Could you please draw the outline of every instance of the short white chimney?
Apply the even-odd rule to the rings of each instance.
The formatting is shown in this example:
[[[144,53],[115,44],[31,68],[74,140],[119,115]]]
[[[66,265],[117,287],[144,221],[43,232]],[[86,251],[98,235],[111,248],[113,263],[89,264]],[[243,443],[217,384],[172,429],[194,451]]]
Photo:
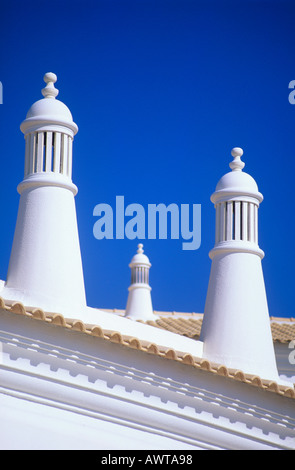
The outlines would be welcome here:
[[[58,92],[54,85],[57,79],[55,74],[47,73],[44,77],[46,86],[42,91],[44,98],[34,103],[29,110],[25,119],[21,125],[21,129],[25,137],[25,165],[24,178],[17,188],[20,195],[19,207],[7,278],[4,288],[0,294],[6,300],[21,301],[27,306],[39,307],[49,311],[71,314],[85,308],[86,304],[83,274],[79,241],[74,197],[77,193],[77,188],[72,181],[72,145],[74,136],[78,129],[67,106],[56,99]]]
[[[129,265],[131,269],[131,284],[129,288],[129,292],[125,315],[131,319],[136,320],[148,321],[157,319],[157,317],[153,311],[151,296],[151,288],[149,284],[149,272],[151,264],[147,256],[144,254],[143,245],[139,243],[137,252],[132,259]]]
[[[230,368],[237,368],[247,373],[256,374],[263,378],[278,380],[278,376],[271,332],[268,308],[261,261],[265,254],[258,246],[258,208],[263,198],[253,178],[242,170],[245,164],[239,159],[243,154],[242,149],[235,147],[232,151],[233,161],[229,164],[232,171],[224,175],[218,183],[215,191],[211,198],[216,210],[216,233],[215,246],[209,253],[212,263],[201,333],[201,339],[204,343],[204,351],[203,356],[214,362],[223,364]]]

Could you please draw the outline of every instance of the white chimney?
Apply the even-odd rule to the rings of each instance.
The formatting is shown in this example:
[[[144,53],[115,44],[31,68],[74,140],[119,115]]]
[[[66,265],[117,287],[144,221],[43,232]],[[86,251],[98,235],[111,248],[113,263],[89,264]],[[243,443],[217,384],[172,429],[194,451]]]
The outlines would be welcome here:
[[[129,265],[131,269],[131,286],[128,288],[129,292],[125,315],[127,317],[134,320],[140,320],[145,321],[154,320],[158,318],[153,311],[151,296],[151,288],[149,284],[149,271],[151,264],[147,256],[144,254],[143,245],[139,243],[137,252],[132,259]]]
[[[278,376],[271,332],[268,308],[261,262],[264,254],[258,245],[258,208],[263,198],[253,178],[242,170],[245,164],[239,158],[244,154],[241,148],[233,148],[232,153],[234,160],[229,164],[232,171],[226,174],[221,178],[211,199],[215,206],[216,212],[216,234],[215,245],[209,255],[212,260],[211,271],[201,333],[201,339],[204,343],[204,351],[203,356],[214,362],[223,364],[230,368],[240,369],[247,373],[256,374],[263,378],[278,380]]]
[[[47,85],[42,91],[44,98],[34,103],[29,110],[25,119],[21,125],[21,129],[24,134],[26,146],[24,179],[17,187],[20,197],[19,207],[12,249],[6,282],[1,294],[4,299],[23,302],[27,306],[39,307],[48,311],[64,313],[73,313],[85,308],[86,304],[83,274],[79,241],[74,197],[77,193],[77,188],[72,181],[72,145],[74,136],[78,129],[67,106],[56,99],[58,91],[54,86],[56,75],[48,72],[43,78]]]

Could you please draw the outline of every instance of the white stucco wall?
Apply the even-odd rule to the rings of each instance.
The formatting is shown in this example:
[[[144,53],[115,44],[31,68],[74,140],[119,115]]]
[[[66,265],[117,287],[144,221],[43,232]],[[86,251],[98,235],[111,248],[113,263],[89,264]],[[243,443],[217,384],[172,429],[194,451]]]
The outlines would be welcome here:
[[[0,374],[0,444],[2,448],[49,449],[213,449],[295,449],[295,413],[294,400],[262,389],[167,359],[119,345],[103,339],[11,313],[2,311],[0,317],[0,339],[2,346],[2,356]]]

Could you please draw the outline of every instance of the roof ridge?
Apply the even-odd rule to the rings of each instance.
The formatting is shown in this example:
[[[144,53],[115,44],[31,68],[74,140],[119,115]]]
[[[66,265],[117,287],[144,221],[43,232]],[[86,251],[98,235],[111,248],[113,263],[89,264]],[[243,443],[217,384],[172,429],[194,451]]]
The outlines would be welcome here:
[[[154,314],[158,316],[163,316],[167,318],[174,318],[174,320],[176,316],[180,316],[180,318],[183,316],[188,316],[192,318],[190,319],[199,319],[203,318],[204,314],[205,313],[197,312],[166,311],[160,310],[153,310]],[[273,322],[280,322],[295,323],[295,317],[288,317],[270,316],[269,319]],[[98,310],[102,310],[106,312],[119,313],[125,313],[125,309],[121,309],[115,308],[112,309],[102,308]]]

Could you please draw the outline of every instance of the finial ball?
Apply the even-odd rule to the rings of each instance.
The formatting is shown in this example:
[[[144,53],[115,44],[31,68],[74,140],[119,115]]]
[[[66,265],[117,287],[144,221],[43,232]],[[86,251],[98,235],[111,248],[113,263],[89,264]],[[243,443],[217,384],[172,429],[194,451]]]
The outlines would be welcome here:
[[[53,99],[58,95],[59,91],[55,88],[54,84],[57,80],[57,76],[53,73],[49,72],[50,73],[46,73],[43,78],[46,84],[46,87],[42,89],[42,94],[44,97],[45,98],[49,98]]]
[[[241,157],[243,154],[243,150],[241,148],[237,147],[236,147],[232,149],[231,154],[234,158],[237,157]]]
[[[57,81],[57,77],[56,74],[52,73],[53,72],[49,72],[45,74],[43,80],[44,78],[44,82],[47,83],[51,82],[55,83]]]

